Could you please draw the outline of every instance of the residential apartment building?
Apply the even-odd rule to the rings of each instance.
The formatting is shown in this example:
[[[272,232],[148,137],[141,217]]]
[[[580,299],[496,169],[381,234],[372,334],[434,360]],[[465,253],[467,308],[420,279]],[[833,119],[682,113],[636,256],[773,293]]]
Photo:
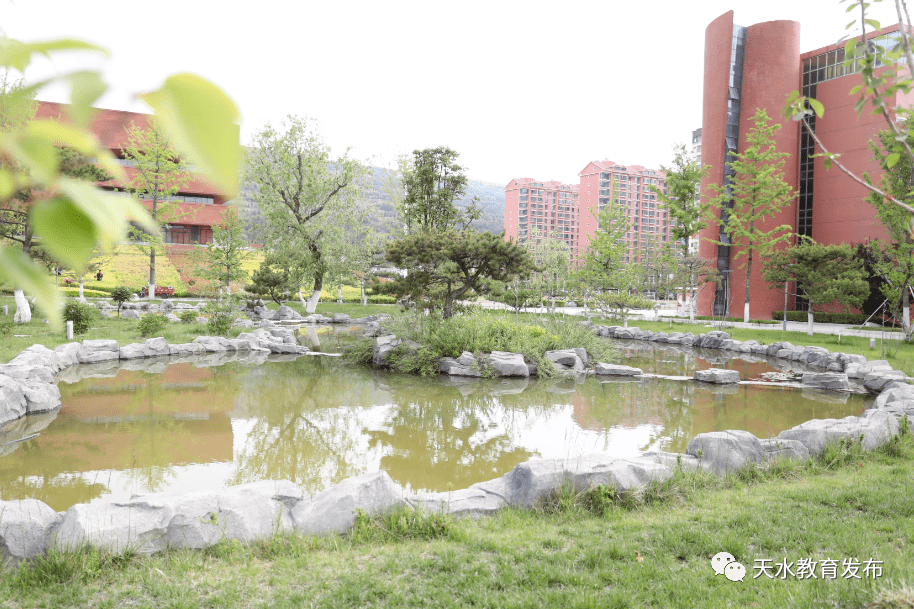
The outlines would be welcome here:
[[[221,223],[227,197],[198,175],[192,173],[189,181],[174,197],[176,220],[163,228],[163,236],[170,249],[190,249],[193,245],[209,243],[212,239],[212,226]],[[99,109],[90,124],[90,130],[124,167],[126,180],[123,184],[113,180],[98,184],[103,189],[122,191],[136,175],[137,171],[130,160],[124,158],[123,148],[127,146],[127,128],[133,124],[140,128],[148,128],[151,115],[122,111]],[[66,110],[66,104],[38,101],[35,119],[56,119],[66,123],[69,119]],[[150,209],[152,203],[141,200]]]
[[[637,165],[623,165],[613,161],[591,161],[578,174],[579,184],[567,184],[555,181],[540,182],[532,178],[516,178],[505,187],[505,237],[523,243],[534,234],[559,238],[569,245],[575,258],[580,259],[585,253],[598,228],[598,214],[612,199],[612,183],[617,187],[616,205],[620,206],[630,225],[625,238],[629,249],[627,260],[638,260],[642,251],[671,240],[669,213],[658,204],[657,197],[648,187],[652,185],[665,189],[664,172]]]
[[[756,108],[764,108],[773,121],[782,125],[773,137],[777,150],[788,153],[783,168],[785,180],[799,195],[775,216],[762,221],[759,228],[766,231],[780,225],[790,225],[796,234],[808,236],[821,243],[862,243],[868,239],[887,237],[871,206],[863,200],[868,191],[836,168],[827,171],[810,134],[797,122],[782,117],[781,110],[789,93],[796,91],[822,102],[827,110],[822,118],[811,118],[811,128],[830,151],[841,153],[841,161],[858,176],[867,171],[878,184],[881,174],[867,145],[886,125],[883,118],[867,106],[859,116],[854,107],[857,97],[848,95],[852,88],[862,83],[857,62],[845,67],[844,43],[801,53],[799,23],[792,21],[772,21],[745,27],[735,24],[732,10],[715,19],[705,30],[702,141],[702,161],[712,169],[702,183],[703,192],[711,183],[727,187],[734,174],[727,161],[727,154],[743,152]],[[726,279],[716,290],[704,290],[698,301],[698,312],[704,315],[742,312],[746,280],[742,264],[745,258],[735,259],[740,244],[719,245],[711,240],[728,243],[718,223],[711,223],[701,233],[699,255],[714,260]],[[756,259],[750,280],[750,316],[761,319],[784,307],[783,292],[770,289],[761,276],[762,261]],[[900,38],[897,25],[867,34],[868,44],[891,48]],[[912,105],[914,94],[898,93],[886,100],[892,114],[898,105]],[[788,308],[804,306],[790,298]]]

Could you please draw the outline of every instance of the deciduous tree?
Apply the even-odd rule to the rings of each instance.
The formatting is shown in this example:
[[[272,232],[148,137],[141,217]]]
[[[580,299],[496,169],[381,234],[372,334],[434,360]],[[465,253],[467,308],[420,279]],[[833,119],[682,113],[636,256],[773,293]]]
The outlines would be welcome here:
[[[748,322],[750,315],[750,277],[756,254],[768,254],[776,244],[787,242],[792,238],[792,226],[780,225],[766,231],[760,227],[763,221],[774,216],[794,198],[795,193],[785,181],[782,169],[789,153],[776,151],[772,136],[781,127],[780,123],[769,124],[769,116],[763,108],[758,108],[752,119],[753,125],[747,134],[745,151],[733,155],[728,161],[735,174],[726,189],[716,186],[711,187],[718,195],[708,202],[721,214],[712,219],[721,225],[730,243],[715,241],[720,245],[732,245],[736,252],[732,260],[744,259],[741,266],[746,271],[744,309],[744,322]]]
[[[282,257],[307,254],[313,282],[312,292],[306,304],[306,312],[314,313],[328,268],[327,252],[337,246],[343,238],[345,229],[360,208],[361,183],[367,169],[357,160],[349,158],[348,148],[341,157],[331,158],[331,150],[317,131],[316,123],[310,119],[289,116],[280,130],[267,125],[253,137],[253,145],[249,152],[247,176],[257,186],[254,197],[265,218],[265,247]]]
[[[244,224],[235,208],[230,207],[222,213],[222,222],[212,226],[213,236],[212,241],[205,245],[205,249],[194,251],[197,274],[208,280],[218,288],[224,287],[226,296],[231,294],[231,282],[239,282],[249,279],[249,273],[243,269],[243,263],[255,256],[247,240]]]

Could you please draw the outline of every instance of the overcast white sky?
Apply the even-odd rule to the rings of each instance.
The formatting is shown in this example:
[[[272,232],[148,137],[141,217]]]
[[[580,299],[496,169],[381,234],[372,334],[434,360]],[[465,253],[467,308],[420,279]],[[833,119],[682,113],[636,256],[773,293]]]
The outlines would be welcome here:
[[[499,0],[448,2],[429,0],[272,1],[125,0],[0,0],[0,26],[6,35],[26,42],[64,36],[81,38],[107,47],[113,55],[105,61],[37,61],[27,80],[76,66],[100,66],[111,89],[98,106],[120,110],[149,111],[133,94],[157,88],[168,74],[191,71],[213,80],[235,100],[242,114],[242,143],[267,122],[277,124],[289,113],[319,119],[323,135],[336,152],[351,146],[354,156],[385,166],[397,153],[446,144],[456,150],[470,177],[504,184],[516,176],[577,182],[577,172],[593,159],[657,167],[670,162],[673,143],[687,143],[701,120],[704,30],[713,19],[732,8],[736,23],[747,26],[772,19],[800,21],[803,52],[837,42],[850,18],[838,0],[656,0],[652,2]],[[872,14],[885,25],[895,21],[892,3],[877,4]],[[66,90],[46,90],[39,99],[68,102]]]

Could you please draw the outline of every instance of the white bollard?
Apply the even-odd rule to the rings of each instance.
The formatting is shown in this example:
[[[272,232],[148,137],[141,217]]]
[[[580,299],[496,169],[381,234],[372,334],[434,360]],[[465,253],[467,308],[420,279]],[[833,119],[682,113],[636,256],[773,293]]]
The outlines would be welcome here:
[[[876,344],[875,338],[871,337],[870,340],[870,349],[873,350],[874,350],[876,346],[875,342]]]
[[[66,324],[66,331],[67,339],[69,340],[73,340],[74,336],[74,325],[73,327],[74,322],[72,321],[67,321]]]
[[[4,316],[6,316],[9,314],[8,311],[8,305],[4,305],[3,308],[4,312]]]

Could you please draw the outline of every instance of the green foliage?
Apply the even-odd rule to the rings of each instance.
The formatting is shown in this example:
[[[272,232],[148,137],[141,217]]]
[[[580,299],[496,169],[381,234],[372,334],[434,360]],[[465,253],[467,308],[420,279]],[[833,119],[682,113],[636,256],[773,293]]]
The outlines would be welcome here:
[[[255,254],[249,247],[243,223],[236,209],[228,208],[222,215],[222,222],[212,226],[213,236],[212,241],[194,252],[194,261],[197,274],[211,282],[214,288],[225,287],[226,293],[230,293],[230,283],[250,279],[243,267],[244,262],[251,259]]]
[[[12,320],[12,316],[6,318],[0,318],[0,338],[4,338],[8,337],[12,334],[12,330],[14,325]]]
[[[736,252],[731,259],[745,258],[740,267],[746,269],[744,318],[748,320],[751,269],[757,252],[764,258],[775,245],[791,240],[791,225],[781,225],[766,231],[762,230],[761,225],[765,219],[772,217],[790,203],[795,194],[785,181],[782,169],[789,153],[776,151],[772,136],[782,126],[777,123],[769,125],[769,116],[763,108],[758,108],[752,119],[753,124],[746,136],[747,145],[744,151],[733,155],[728,161],[735,173],[727,189],[713,184],[711,190],[717,192],[717,196],[709,201],[710,206],[720,211],[719,217],[712,216],[713,223],[720,225]],[[729,244],[717,241],[718,245],[725,246]]]
[[[425,346],[414,348],[402,342],[389,353],[388,365],[392,368],[401,372],[418,374],[422,376],[433,376],[440,373],[439,364],[440,357],[431,349]]]
[[[796,283],[798,294],[802,294],[809,302],[812,311],[817,306],[835,302],[846,308],[859,306],[869,293],[870,288],[867,282],[862,260],[857,257],[854,248],[846,244],[822,245],[808,238],[801,238],[800,243],[784,251],[772,252],[764,264],[762,276],[769,284],[769,289],[779,287],[788,281]]]
[[[352,541],[360,543],[375,543],[409,539],[428,540],[450,537],[455,530],[455,519],[446,513],[427,511],[406,506],[392,509],[376,516],[369,516],[363,509],[357,509],[355,522],[349,535]]]
[[[91,322],[98,317],[97,310],[94,306],[76,301],[72,300],[68,300],[64,305],[63,316],[64,321],[72,321],[74,334],[83,334],[89,330]]]
[[[292,269],[301,269],[302,273],[291,278],[296,292],[307,276],[313,278],[313,293],[309,301],[308,312],[312,313],[337,246],[343,241],[349,227],[365,214],[360,199],[361,185],[367,170],[359,161],[348,157],[348,148],[341,157],[331,158],[331,151],[317,131],[314,121],[289,116],[280,131],[268,125],[253,136],[253,145],[248,152],[247,179],[255,185],[254,198],[264,217],[262,240],[266,249],[274,254]]]
[[[688,256],[688,239],[707,226],[706,218],[710,203],[701,201],[698,195],[701,181],[708,174],[709,166],[703,167],[694,160],[683,144],[674,146],[674,155],[672,168],[661,165],[661,170],[666,173],[665,181],[666,185],[665,191],[653,185],[647,187],[654,192],[662,206],[669,211],[671,223],[671,236],[674,241],[683,241],[683,256]]]
[[[161,333],[167,324],[167,319],[165,315],[160,313],[148,313],[141,318],[138,323],[138,328],[142,337],[149,337]]]
[[[227,336],[236,318],[239,303],[233,298],[224,298],[216,301],[211,301],[203,308],[208,317],[206,325],[207,332],[211,335]]]
[[[402,216],[409,232],[417,230],[430,231],[446,231],[461,228],[466,229],[471,221],[479,218],[479,212],[475,205],[471,205],[467,210],[460,210],[454,202],[465,194],[468,180],[464,174],[465,169],[456,163],[458,153],[447,147],[438,147],[432,149],[414,150],[412,167],[404,171],[402,183],[406,193],[402,203]]]
[[[814,313],[814,322],[821,323],[830,323],[859,325],[865,322],[870,316],[865,314],[861,314],[842,312],[823,312],[819,311]],[[806,311],[787,311],[787,321],[804,322],[808,320]],[[772,311],[772,320],[783,320],[783,311]]]
[[[282,305],[284,300],[288,297],[289,293],[297,290],[301,282],[301,278],[308,268],[297,264],[303,260],[299,257],[284,260],[277,254],[268,254],[264,259],[259,268],[251,275],[252,282],[244,288],[246,292],[273,300],[277,304]]]
[[[120,316],[121,307],[123,303],[129,300],[133,293],[131,289],[125,286],[117,286],[111,292],[111,298],[116,303],[117,307],[118,316]]]
[[[185,311],[178,316],[182,324],[190,324],[195,323],[198,316],[198,313],[194,311]]]
[[[379,286],[387,294],[410,295],[416,303],[426,299],[429,305],[440,310],[446,319],[452,316],[455,301],[473,292],[484,293],[489,281],[506,281],[515,276],[524,277],[535,267],[526,252],[514,243],[505,241],[502,236],[468,230],[458,231],[451,230],[442,232],[418,231],[388,245],[387,258],[395,266],[409,270],[406,277],[395,276],[392,281]]]

